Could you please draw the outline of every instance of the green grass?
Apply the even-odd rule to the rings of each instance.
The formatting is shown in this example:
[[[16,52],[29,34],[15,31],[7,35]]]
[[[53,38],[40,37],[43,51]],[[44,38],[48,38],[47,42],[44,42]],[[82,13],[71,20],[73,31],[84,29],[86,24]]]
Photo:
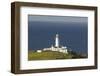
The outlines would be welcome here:
[[[29,51],[28,54],[28,60],[49,60],[62,59],[71,59],[72,57],[72,55],[71,54],[61,53],[63,52],[51,51],[44,51],[40,53],[31,51]]]

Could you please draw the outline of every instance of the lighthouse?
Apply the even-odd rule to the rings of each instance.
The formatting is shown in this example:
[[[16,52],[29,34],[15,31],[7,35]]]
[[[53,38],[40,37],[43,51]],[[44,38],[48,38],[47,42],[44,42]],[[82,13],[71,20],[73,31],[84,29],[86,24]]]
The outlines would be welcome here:
[[[64,53],[69,53],[66,51],[68,51],[66,46],[58,45],[60,44],[59,35],[57,33],[55,36],[55,45],[53,46],[52,44],[51,47],[47,48],[45,48],[43,49],[42,48],[41,53],[42,51],[43,50],[43,51],[56,51]],[[39,50],[36,52],[40,52],[41,51]]]
[[[59,36],[60,35],[56,34],[55,41],[55,47],[57,47],[58,49],[59,45]]]

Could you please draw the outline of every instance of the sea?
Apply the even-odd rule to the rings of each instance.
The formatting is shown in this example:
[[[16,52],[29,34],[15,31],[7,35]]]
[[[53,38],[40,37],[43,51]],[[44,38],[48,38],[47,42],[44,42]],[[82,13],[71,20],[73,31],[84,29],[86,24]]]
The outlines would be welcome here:
[[[51,47],[52,44],[54,47],[55,43],[55,38],[56,34],[59,34],[59,42],[60,46],[65,46],[73,51],[81,53],[87,54],[88,50],[88,23],[84,23],[72,22],[62,23],[64,22],[47,22],[43,21],[45,22],[41,21],[43,22],[39,21],[29,21],[28,24],[28,50],[31,51],[32,51],[40,49],[47,48]]]

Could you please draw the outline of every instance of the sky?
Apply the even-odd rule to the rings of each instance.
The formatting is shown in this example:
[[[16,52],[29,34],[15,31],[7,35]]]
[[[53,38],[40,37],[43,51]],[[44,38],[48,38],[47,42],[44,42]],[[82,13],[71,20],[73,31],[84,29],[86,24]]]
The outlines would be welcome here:
[[[61,22],[64,23],[71,22],[75,23],[73,22],[78,23],[86,23],[87,21],[86,17],[79,17],[67,16],[68,17],[62,16],[50,16],[46,15],[48,16],[38,15],[33,15],[35,16],[29,15],[29,21],[33,21],[46,22]]]
[[[28,18],[28,50],[31,51],[29,50],[34,50],[46,48],[51,47],[51,45],[54,45],[55,41],[54,42],[55,36],[58,32],[59,35],[60,43],[61,46],[66,46],[67,48],[71,48],[73,51],[87,53],[87,51],[88,47],[87,49],[88,42],[87,44],[88,40],[88,18],[86,17],[81,17],[65,16],[51,16],[35,15],[29,15]]]

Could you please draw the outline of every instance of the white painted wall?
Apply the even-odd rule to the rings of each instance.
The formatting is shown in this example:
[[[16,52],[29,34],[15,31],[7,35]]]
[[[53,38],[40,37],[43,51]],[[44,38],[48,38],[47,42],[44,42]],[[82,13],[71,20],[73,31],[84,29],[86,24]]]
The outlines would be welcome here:
[[[93,6],[97,6],[99,7],[99,11],[98,15],[99,13],[98,18],[99,16],[98,21],[100,21],[100,0],[1,0],[0,3],[0,76],[17,76],[17,75],[15,75],[11,73],[10,72],[10,65],[11,55],[10,57],[11,53],[11,42],[10,37],[11,39],[10,35],[11,37],[11,25],[10,20],[11,22],[10,7],[11,9],[10,4],[10,3],[14,1],[19,1],[32,2],[47,3],[66,4],[82,5]],[[99,58],[99,63],[98,61],[99,66],[98,70],[89,70],[73,71],[58,72],[46,73],[30,74],[24,74],[18,75],[19,76],[56,76],[54,75],[59,76],[95,76],[93,75],[98,76],[100,76],[99,73],[100,75],[100,60]],[[99,34],[98,39],[100,39],[100,22],[98,22],[99,30],[98,28]],[[98,40],[99,46],[98,50],[100,50],[100,40]],[[100,51],[98,51],[99,57],[100,58]]]

